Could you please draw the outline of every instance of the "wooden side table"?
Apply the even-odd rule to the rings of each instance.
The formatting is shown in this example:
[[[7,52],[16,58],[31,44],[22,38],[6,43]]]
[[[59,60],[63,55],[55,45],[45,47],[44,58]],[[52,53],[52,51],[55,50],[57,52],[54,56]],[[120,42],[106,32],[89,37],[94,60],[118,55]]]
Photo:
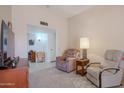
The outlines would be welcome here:
[[[83,60],[77,60],[76,63],[76,74],[81,74],[82,76],[86,74],[86,69],[84,67],[89,63],[89,59],[85,59]]]

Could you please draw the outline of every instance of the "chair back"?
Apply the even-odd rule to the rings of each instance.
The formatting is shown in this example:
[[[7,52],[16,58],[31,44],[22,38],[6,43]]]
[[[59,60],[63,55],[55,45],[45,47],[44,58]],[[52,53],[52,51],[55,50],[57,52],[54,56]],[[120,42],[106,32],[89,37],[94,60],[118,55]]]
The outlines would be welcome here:
[[[122,51],[118,50],[107,50],[105,53],[105,58],[106,60],[115,61],[115,62],[121,60],[122,56]]]
[[[104,57],[105,59],[102,65],[103,65],[103,67],[115,68],[119,68],[120,66],[120,64],[122,57],[123,52],[119,50],[107,50],[105,53]]]
[[[37,52],[37,57],[45,57],[45,53],[41,51],[42,52]]]
[[[68,57],[75,58],[79,58],[80,56],[80,51],[77,49],[69,49],[65,51],[63,55],[63,57],[68,58]]]
[[[119,67],[122,69],[124,69],[124,52],[123,52],[121,60]]]
[[[41,61],[39,62],[43,61],[41,62],[45,61],[45,52],[40,51],[36,53],[37,61]]]

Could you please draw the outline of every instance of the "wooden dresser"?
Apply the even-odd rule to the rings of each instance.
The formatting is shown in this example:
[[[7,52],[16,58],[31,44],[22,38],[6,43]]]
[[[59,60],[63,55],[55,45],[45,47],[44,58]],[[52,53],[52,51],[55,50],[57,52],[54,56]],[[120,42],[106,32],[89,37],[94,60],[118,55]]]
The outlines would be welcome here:
[[[28,65],[29,67],[27,59],[20,59],[18,64],[16,68],[12,69],[0,70],[0,88],[28,88],[29,84],[28,83],[28,75],[29,77],[28,69]]]

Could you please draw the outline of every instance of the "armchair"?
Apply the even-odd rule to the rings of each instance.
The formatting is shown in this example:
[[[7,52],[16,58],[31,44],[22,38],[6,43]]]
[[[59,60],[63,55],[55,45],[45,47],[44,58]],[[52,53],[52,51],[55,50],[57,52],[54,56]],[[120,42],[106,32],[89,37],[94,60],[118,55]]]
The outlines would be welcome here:
[[[77,60],[80,56],[79,53],[80,55],[80,51],[76,49],[69,49],[65,51],[63,55],[63,56],[56,57],[56,68],[63,71],[67,72],[71,72],[71,71],[75,70],[75,66],[76,58]]]
[[[45,52],[39,51],[40,52],[36,52],[36,58],[37,62],[45,62]]]
[[[86,75],[88,80],[89,80],[95,85],[98,87],[111,87],[120,86],[121,84],[123,73],[123,69],[121,67],[122,63],[121,65],[122,61],[121,62],[123,54],[121,51],[117,50],[107,50],[105,53],[104,59],[105,59],[102,63],[90,63],[87,67],[87,75]],[[95,66],[93,65],[95,64]]]

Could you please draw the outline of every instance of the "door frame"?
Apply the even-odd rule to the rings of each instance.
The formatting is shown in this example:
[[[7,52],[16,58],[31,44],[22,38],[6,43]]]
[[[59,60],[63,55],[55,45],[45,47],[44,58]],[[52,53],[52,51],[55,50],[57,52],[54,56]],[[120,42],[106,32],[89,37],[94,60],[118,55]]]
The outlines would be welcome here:
[[[29,27],[33,27],[34,28],[44,30],[41,32],[43,32],[47,33],[52,31],[52,33],[55,33],[55,57],[57,54],[57,45],[56,40],[57,42],[56,37],[57,37],[56,34],[56,30],[48,27],[40,26],[28,24],[27,27],[27,34],[26,32],[27,35],[27,55],[29,50],[28,49],[29,49],[28,46],[29,46],[28,43],[28,37]],[[53,62],[55,61],[51,61],[49,62]]]

